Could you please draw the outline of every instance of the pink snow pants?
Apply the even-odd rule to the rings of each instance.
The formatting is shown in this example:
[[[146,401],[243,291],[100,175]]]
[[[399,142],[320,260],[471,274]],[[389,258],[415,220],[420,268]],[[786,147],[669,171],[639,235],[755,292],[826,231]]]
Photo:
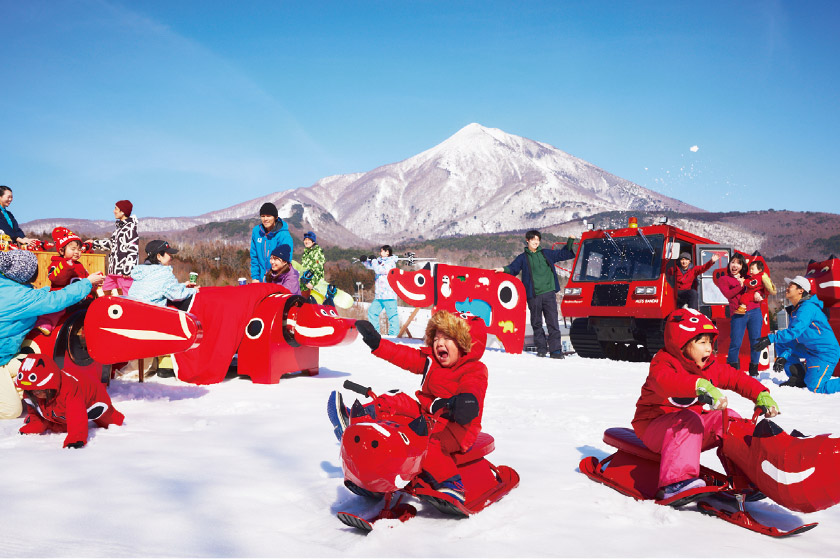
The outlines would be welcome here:
[[[663,415],[650,422],[640,438],[650,450],[659,452],[661,456],[659,479],[659,488],[676,482],[698,477],[701,452],[721,445],[723,411],[715,410],[699,414],[691,410],[687,409],[682,411]],[[741,418],[735,411],[729,410],[730,418]]]

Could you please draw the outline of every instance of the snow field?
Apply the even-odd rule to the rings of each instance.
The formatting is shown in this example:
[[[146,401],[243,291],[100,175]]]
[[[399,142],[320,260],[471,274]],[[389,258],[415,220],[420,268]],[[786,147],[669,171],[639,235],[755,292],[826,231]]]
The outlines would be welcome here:
[[[515,467],[523,481],[497,504],[466,520],[454,520],[417,501],[419,515],[408,522],[381,521],[367,537],[343,525],[334,516],[339,510],[373,514],[379,506],[344,489],[338,447],[325,411],[328,394],[349,378],[378,392],[394,388],[414,392],[421,379],[372,356],[359,340],[348,346],[323,349],[319,376],[285,378],[277,385],[256,385],[242,378],[210,386],[190,386],[173,379],[151,378],[146,384],[114,380],[110,391],[116,407],[126,415],[125,426],[91,430],[90,444],[83,450],[62,450],[63,435],[20,436],[20,420],[0,422],[0,445],[5,483],[2,490],[4,540],[3,557],[256,557],[439,557],[560,557],[833,556],[839,544],[840,510],[836,508],[806,516],[791,513],[768,501],[752,508],[759,518],[784,528],[816,520],[822,524],[809,533],[783,540],[772,539],[690,511],[679,511],[634,500],[589,480],[576,469],[581,458],[590,455],[604,457],[613,451],[601,440],[604,428],[629,425],[648,365],[572,358],[561,361],[488,349],[483,359],[491,371],[483,428],[497,439],[490,461]],[[777,422],[788,431],[795,427],[808,434],[840,432],[835,398],[773,385],[772,371],[761,374],[783,411]],[[744,416],[752,408],[746,400],[729,393],[731,405]],[[714,452],[706,452],[703,464],[719,469]],[[345,391],[345,400],[350,405],[356,395]]]

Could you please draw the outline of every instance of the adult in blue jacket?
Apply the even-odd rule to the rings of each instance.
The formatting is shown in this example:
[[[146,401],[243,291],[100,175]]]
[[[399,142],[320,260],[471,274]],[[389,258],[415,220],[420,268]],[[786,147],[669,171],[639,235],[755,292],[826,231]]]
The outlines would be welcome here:
[[[792,279],[786,278],[787,287],[785,295],[792,305],[788,309],[790,320],[789,327],[762,338],[753,346],[753,350],[761,350],[774,342],[777,357],[773,366],[774,371],[780,372],[784,369],[790,378],[783,385],[787,386],[806,387],[812,392],[821,393],[835,393],[840,391],[840,378],[832,378],[833,372],[840,358],[840,346],[823,310],[823,302],[814,295],[810,294],[811,286],[807,278],[799,275]]]
[[[34,289],[30,283],[37,277],[37,257],[31,252],[19,250],[0,252],[0,419],[17,418],[22,413],[21,400],[12,380],[17,374],[21,362],[16,359],[25,336],[34,328],[37,319],[40,315],[57,312],[83,300],[91,291],[93,287],[101,285],[105,278],[99,271],[60,290],[52,291],[48,288]]]
[[[261,224],[254,227],[251,239],[250,251],[252,283],[262,282],[267,272],[270,268],[270,257],[273,250],[280,245],[287,245],[289,249],[289,255],[293,255],[293,240],[286,224],[278,216],[278,211],[274,203],[266,202],[261,206],[260,211]]]
[[[509,266],[494,269],[498,272],[505,272],[513,275],[522,274],[522,282],[526,290],[527,303],[529,308],[531,324],[538,356],[543,357],[548,353],[552,358],[563,358],[562,344],[557,306],[556,295],[560,288],[559,282],[553,265],[557,262],[574,258],[575,254],[571,249],[574,238],[570,237],[565,247],[555,250],[540,248],[541,234],[536,230],[531,230],[526,233],[526,248]],[[547,340],[542,325],[544,316],[549,335]]]

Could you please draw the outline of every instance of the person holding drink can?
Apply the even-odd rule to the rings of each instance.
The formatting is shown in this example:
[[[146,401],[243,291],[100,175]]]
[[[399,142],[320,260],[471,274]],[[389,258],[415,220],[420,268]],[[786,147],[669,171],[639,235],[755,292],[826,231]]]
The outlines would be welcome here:
[[[166,306],[168,302],[178,302],[177,308],[188,309],[192,296],[199,290],[196,285],[197,273],[190,272],[190,281],[183,283],[179,283],[172,270],[171,261],[178,250],[172,247],[164,240],[153,240],[148,243],[145,248],[147,255],[144,263],[135,267],[130,274],[134,281],[128,298],[160,306]]]

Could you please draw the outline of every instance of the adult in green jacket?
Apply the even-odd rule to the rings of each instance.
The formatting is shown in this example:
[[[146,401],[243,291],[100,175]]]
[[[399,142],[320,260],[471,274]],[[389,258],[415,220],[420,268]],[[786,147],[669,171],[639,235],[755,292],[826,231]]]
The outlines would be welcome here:
[[[556,295],[560,288],[554,266],[556,262],[574,258],[575,254],[571,249],[574,238],[570,237],[565,247],[555,250],[540,248],[541,234],[536,230],[531,230],[526,233],[526,248],[509,266],[494,269],[498,272],[504,272],[515,276],[521,273],[530,313],[530,320],[538,356],[543,357],[548,354],[553,358],[564,358],[563,354]],[[547,340],[543,327],[543,317],[549,330]]]

